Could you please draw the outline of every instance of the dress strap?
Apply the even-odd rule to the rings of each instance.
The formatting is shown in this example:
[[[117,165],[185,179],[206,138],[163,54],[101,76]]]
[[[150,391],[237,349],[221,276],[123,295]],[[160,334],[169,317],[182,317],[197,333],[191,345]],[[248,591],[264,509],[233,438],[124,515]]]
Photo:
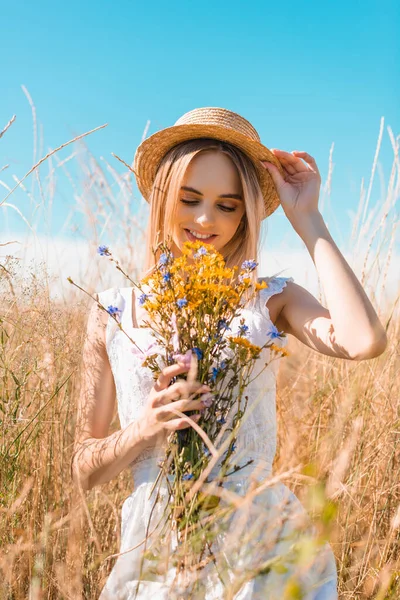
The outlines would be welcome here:
[[[260,312],[267,320],[271,321],[267,303],[270,297],[282,292],[282,291],[286,286],[287,282],[294,282],[294,279],[291,277],[281,277],[276,276],[269,278],[261,278],[266,281],[268,287],[260,290],[259,294]]]

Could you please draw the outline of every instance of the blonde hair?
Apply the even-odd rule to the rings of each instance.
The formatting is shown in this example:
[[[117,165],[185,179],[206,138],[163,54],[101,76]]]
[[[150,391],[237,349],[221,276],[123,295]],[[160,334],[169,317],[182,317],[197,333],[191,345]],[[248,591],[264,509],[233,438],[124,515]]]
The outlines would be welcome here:
[[[184,142],[172,148],[163,158],[158,168],[150,197],[150,212],[146,240],[146,254],[144,268],[145,274],[150,274],[159,258],[159,252],[154,255],[153,251],[160,242],[166,242],[173,229],[175,213],[185,172],[195,156],[204,151],[213,150],[223,153],[230,157],[238,172],[241,181],[245,211],[240,224],[233,237],[221,251],[224,257],[227,267],[231,268],[236,265],[240,267],[244,260],[257,259],[259,247],[261,223],[264,213],[264,201],[255,168],[251,160],[240,150],[229,143],[211,139],[202,138]],[[257,280],[257,267],[252,273],[252,281],[254,285]]]

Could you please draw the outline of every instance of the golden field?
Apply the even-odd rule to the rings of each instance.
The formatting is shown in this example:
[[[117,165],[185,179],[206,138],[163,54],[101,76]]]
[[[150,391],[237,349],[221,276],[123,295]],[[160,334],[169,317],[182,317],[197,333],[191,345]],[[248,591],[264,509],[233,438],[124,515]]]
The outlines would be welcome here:
[[[51,282],[44,266],[40,271],[20,268],[18,261],[4,253],[0,267],[0,370],[1,479],[0,484],[0,599],[96,599],[113,564],[112,554],[118,552],[121,505],[132,485],[130,474],[124,471],[118,478],[81,496],[72,485],[70,469],[74,435],[75,411],[80,388],[79,370],[89,299],[75,289],[61,301],[50,294]],[[360,362],[341,360],[319,355],[291,338],[289,342],[289,357],[282,360],[278,383],[278,450],[275,463],[275,473],[291,473],[284,480],[328,535],[338,564],[340,599],[372,598],[400,599],[400,346],[399,294],[385,295],[389,266],[396,249],[396,201],[399,196],[398,140],[389,132],[395,156],[384,197],[372,208],[368,192],[363,189],[353,231],[354,249],[362,239],[365,256],[358,274],[387,329],[389,344],[384,354],[374,359]],[[104,206],[113,206],[122,224],[118,246],[128,247],[127,271],[135,264],[134,249],[145,227],[130,217],[123,220],[132,197],[129,172],[122,176],[113,173],[113,191],[107,190],[105,173],[88,151],[81,170],[92,183],[85,204],[88,227],[104,226]],[[49,171],[66,167],[54,152]],[[382,135],[381,131],[371,177],[375,174]],[[134,243],[130,237],[133,225],[137,234]],[[329,197],[330,170],[325,195]],[[112,428],[119,428],[117,414]],[[97,244],[94,234],[90,243]],[[2,240],[4,251],[8,240]]]

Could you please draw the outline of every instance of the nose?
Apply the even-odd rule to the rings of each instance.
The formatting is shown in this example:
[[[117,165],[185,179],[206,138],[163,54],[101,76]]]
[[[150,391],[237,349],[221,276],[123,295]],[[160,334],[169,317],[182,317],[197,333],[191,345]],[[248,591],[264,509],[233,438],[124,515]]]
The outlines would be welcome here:
[[[211,207],[202,206],[195,218],[195,222],[200,226],[205,229],[210,229],[214,226],[215,222],[215,213]]]

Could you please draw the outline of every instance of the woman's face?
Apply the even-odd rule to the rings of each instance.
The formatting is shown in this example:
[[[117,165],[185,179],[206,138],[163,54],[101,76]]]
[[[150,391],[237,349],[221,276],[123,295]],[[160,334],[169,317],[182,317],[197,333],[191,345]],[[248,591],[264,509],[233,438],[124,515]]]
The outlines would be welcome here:
[[[228,156],[215,150],[209,150],[202,152],[194,157],[186,171],[178,199],[173,235],[173,244],[172,251],[175,256],[180,256],[184,241],[194,241],[198,238],[193,237],[190,231],[201,235],[212,236],[202,241],[212,244],[221,254],[224,247],[233,237],[245,212],[245,208],[241,183],[236,167]]]

